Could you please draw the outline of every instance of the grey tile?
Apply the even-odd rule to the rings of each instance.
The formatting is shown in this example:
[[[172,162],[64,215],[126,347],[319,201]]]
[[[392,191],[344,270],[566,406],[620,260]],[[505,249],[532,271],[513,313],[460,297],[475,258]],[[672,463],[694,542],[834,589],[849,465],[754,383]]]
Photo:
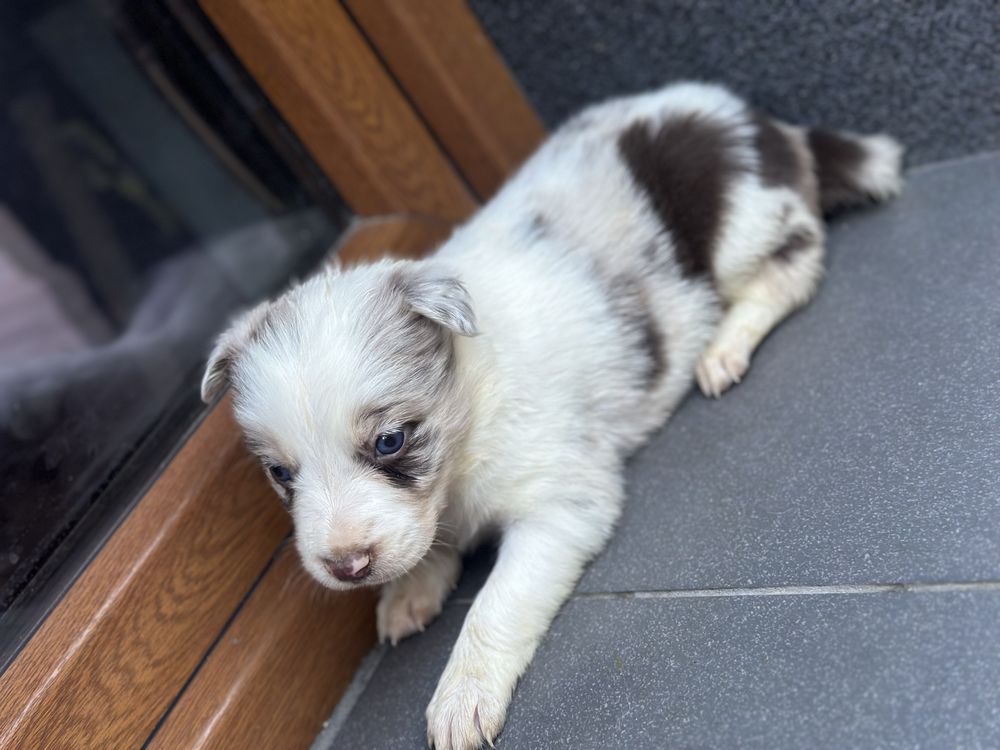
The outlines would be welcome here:
[[[889,748],[997,747],[1000,740],[1000,592],[995,588],[976,592],[855,594],[694,598],[578,598],[561,612],[516,693],[498,748],[802,748],[884,747]],[[424,746],[424,711],[466,609],[453,605],[427,633],[388,653],[331,748],[419,748]]]
[[[1000,352],[995,331],[1000,330],[1000,159],[994,157],[927,169],[913,176],[905,197],[887,208],[843,218],[833,231],[829,277],[815,303],[783,326],[763,346],[745,383],[716,403],[694,395],[629,467],[629,499],[619,531],[606,552],[585,575],[580,594],[558,617],[515,696],[500,748],[595,747],[997,747],[1000,741],[1000,585],[983,583],[968,591],[843,593],[844,584],[1000,579]],[[423,747],[425,708],[468,608],[454,601],[426,633],[387,652],[330,746],[337,748]],[[842,593],[803,595],[635,596],[620,597],[599,592],[784,586],[831,585]],[[487,550],[470,558],[455,598],[468,599],[486,577],[494,555]]]
[[[452,599],[465,600],[473,598],[488,576],[496,560],[497,550],[495,544],[486,544],[463,559],[463,571],[462,576],[453,594]]]
[[[752,100],[756,107],[792,122],[895,133],[911,146],[910,158],[921,163],[1000,147],[1000,128],[996,128],[1000,90],[996,52],[1000,43],[994,0],[966,0],[948,3],[841,0],[824,3],[791,3],[785,0],[651,0],[616,3],[593,0],[472,0],[471,4],[536,109],[551,127],[585,104],[685,78],[723,82]]]
[[[582,579],[581,591],[613,591],[801,584],[1000,579],[1000,158],[990,157],[936,167],[913,175],[902,198],[883,208],[844,216],[831,231],[829,273],[815,302],[778,328],[759,350],[745,381],[717,402],[693,394],[652,442],[630,462],[626,511],[614,540]]]
[[[457,637],[468,607],[462,604],[450,604],[425,632],[404,641],[394,648],[388,648],[350,714],[328,746],[332,750],[377,750],[383,748],[426,748],[426,726],[424,712]],[[314,745],[313,750],[322,750]]]

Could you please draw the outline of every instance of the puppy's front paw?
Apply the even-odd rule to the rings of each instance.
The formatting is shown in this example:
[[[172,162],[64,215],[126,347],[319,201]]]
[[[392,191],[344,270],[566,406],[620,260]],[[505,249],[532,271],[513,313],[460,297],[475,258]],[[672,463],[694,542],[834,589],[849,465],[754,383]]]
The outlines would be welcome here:
[[[386,585],[382,590],[376,613],[377,630],[380,642],[388,641],[394,646],[401,640],[411,635],[424,630],[427,625],[439,615],[451,587],[448,581],[437,579],[427,575],[419,575],[401,579]]]
[[[474,750],[482,746],[484,742],[491,747],[503,726],[509,698],[494,694],[478,679],[471,677],[450,680],[447,675],[441,680],[426,712],[428,745],[438,750]]]
[[[702,354],[696,366],[695,374],[699,388],[705,396],[717,398],[734,384],[738,384],[749,368],[749,354],[741,350],[721,347],[713,344]]]

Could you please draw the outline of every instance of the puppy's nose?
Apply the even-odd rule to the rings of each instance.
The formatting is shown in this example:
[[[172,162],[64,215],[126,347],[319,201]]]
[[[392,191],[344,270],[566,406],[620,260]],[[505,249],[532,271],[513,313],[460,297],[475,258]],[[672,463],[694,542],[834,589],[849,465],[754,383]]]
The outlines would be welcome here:
[[[369,575],[371,571],[371,554],[369,549],[364,550],[357,550],[342,556],[323,558],[322,562],[330,574],[340,580],[345,582],[360,581]]]

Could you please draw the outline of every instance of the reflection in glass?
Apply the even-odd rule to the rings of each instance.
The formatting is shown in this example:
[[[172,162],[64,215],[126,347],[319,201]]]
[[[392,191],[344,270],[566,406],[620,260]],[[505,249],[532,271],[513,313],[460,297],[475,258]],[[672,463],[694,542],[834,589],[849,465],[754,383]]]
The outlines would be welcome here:
[[[69,561],[83,562],[136,496],[197,414],[196,383],[210,339],[235,311],[272,292],[316,263],[343,225],[345,213],[335,195],[304,159],[288,158],[295,146],[258,94],[219,49],[205,55],[213,33],[192,4],[176,1],[120,4],[85,0],[10,2],[0,7],[0,526],[0,641],[8,643],[23,635],[75,572]]]

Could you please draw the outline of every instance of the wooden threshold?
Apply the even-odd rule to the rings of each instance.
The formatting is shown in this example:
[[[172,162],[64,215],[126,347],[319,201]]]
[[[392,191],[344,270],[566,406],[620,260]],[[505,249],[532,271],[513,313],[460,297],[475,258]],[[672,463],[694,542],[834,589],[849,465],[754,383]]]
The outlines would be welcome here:
[[[353,224],[339,250],[331,257],[331,261],[347,266],[354,264],[371,262],[383,257],[406,259],[416,259],[425,256],[435,249],[449,237],[454,228],[452,224],[420,217],[390,216],[358,220]]]
[[[482,200],[488,199],[545,138],[544,127],[465,0],[344,0],[345,5],[449,155]]]
[[[287,516],[274,498],[255,461],[246,453],[226,399],[210,414],[0,678],[0,747],[22,748],[61,747],[88,748],[140,746],[290,530]]]
[[[274,555],[290,532],[290,522],[254,458],[246,451],[226,397],[213,409],[4,674],[0,676],[0,748],[71,747],[75,749],[141,746],[151,738],[154,747],[307,748],[349,681],[358,662],[374,640],[373,591],[336,594],[321,589],[301,570],[291,545]],[[355,222],[336,255],[348,263],[369,260],[391,250],[402,257],[419,257],[449,234],[450,225],[408,216]]]
[[[200,0],[201,6],[353,210],[358,214],[411,213],[455,221],[470,215],[476,204],[472,195],[374,53],[344,8],[334,0]]]
[[[363,657],[374,641],[374,589],[338,593],[324,589],[302,569],[298,554],[290,544],[284,548],[229,627],[148,746],[152,750],[219,748],[308,748],[335,707]]]

